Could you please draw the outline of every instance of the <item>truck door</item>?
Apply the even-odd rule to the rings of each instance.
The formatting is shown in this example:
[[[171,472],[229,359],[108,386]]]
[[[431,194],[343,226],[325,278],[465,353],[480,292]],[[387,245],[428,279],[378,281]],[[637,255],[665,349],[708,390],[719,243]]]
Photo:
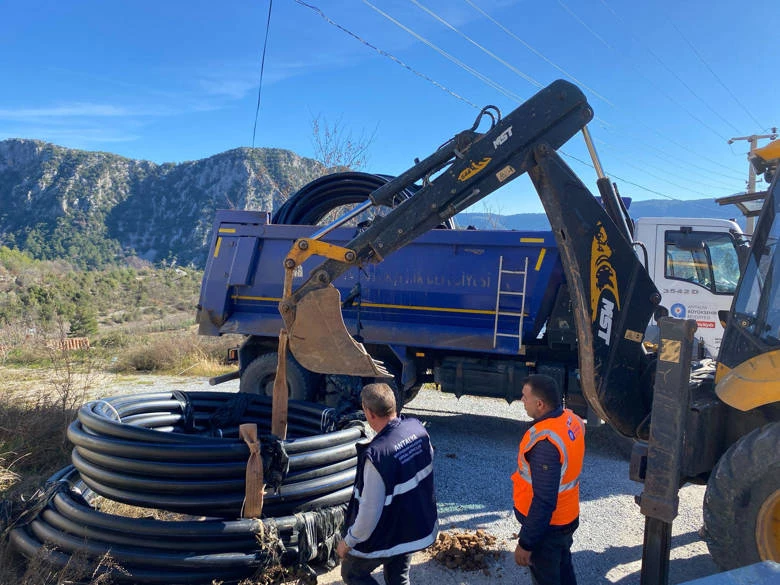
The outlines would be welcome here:
[[[673,317],[695,319],[698,325],[697,338],[703,342],[704,356],[713,358],[717,356],[723,334],[723,328],[718,317],[718,310],[729,310],[740,274],[736,240],[731,233],[711,228],[694,228],[686,226],[657,225],[657,239],[656,256],[654,280],[662,296],[662,303]]]

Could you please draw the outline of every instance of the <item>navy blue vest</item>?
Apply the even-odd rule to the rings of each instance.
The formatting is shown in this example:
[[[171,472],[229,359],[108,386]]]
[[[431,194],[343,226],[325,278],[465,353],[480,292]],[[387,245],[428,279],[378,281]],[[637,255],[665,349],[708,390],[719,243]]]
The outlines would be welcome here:
[[[419,421],[413,418],[394,418],[366,445],[357,444],[358,460],[354,495],[346,512],[345,525],[348,529],[356,518],[359,507],[359,499],[363,489],[363,472],[366,459],[370,460],[381,476],[385,486],[386,498],[377,526],[367,540],[356,545],[350,553],[357,557],[366,558],[385,557],[408,553],[426,548],[434,542],[438,533],[438,521],[433,476],[433,460],[428,433]]]

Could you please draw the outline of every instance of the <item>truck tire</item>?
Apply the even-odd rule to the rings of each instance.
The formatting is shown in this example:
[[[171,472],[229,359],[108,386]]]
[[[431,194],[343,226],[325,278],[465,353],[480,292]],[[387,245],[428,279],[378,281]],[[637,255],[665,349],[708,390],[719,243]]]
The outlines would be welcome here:
[[[780,454],[777,447],[780,442],[780,423],[771,423],[753,431],[742,437],[724,453],[710,476],[705,493],[703,510],[705,538],[714,561],[723,571],[766,560],[780,561],[780,543],[778,539],[778,519],[780,515]]]
[[[272,396],[278,357],[277,352],[271,352],[259,356],[251,362],[240,377],[239,390],[243,392]],[[296,361],[292,355],[288,353],[287,362],[287,380],[289,392],[289,398],[294,400],[315,401],[321,376],[307,370]]]

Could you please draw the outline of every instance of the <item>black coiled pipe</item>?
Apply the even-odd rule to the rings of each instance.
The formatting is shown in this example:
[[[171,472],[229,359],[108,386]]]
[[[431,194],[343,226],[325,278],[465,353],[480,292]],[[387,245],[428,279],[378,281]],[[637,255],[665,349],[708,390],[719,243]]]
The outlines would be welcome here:
[[[146,518],[132,518],[99,512],[90,505],[96,497],[72,466],[57,473],[50,481],[42,511],[11,530],[10,539],[14,547],[29,558],[37,558],[57,568],[83,563],[88,575],[107,573],[116,583],[207,584],[214,580],[233,582],[249,577],[275,561],[287,566],[327,561],[332,556],[338,530],[343,522],[344,504],[268,519],[162,521]],[[112,562],[101,561],[108,553]]]
[[[244,498],[246,465],[250,450],[238,436],[238,423],[256,423],[262,444],[278,443],[289,460],[277,489],[267,488],[264,498],[264,513],[271,517],[319,507],[337,505],[348,501],[354,480],[356,457],[355,443],[366,435],[361,424],[333,431],[328,409],[318,404],[290,401],[288,416],[291,439],[279,442],[270,436],[271,398],[264,396],[216,392],[168,393],[164,392],[115,397],[83,405],[67,432],[74,446],[72,461],[86,486],[98,494],[123,503],[190,514],[232,517],[239,516]],[[239,402],[240,416],[217,416],[233,408],[231,402]]]
[[[391,180],[392,176],[351,171],[330,174],[319,178],[309,183],[288,198],[272,217],[272,222],[276,224],[301,225],[316,225],[331,211],[341,206],[362,203],[367,200],[372,192]],[[412,184],[397,195],[395,205],[410,197],[420,188]],[[441,226],[450,229],[454,227],[453,219],[449,219]]]

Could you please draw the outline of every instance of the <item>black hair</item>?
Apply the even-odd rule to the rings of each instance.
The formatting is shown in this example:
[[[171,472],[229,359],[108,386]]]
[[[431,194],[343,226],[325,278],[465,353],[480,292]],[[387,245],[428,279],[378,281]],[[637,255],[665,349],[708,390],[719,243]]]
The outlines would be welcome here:
[[[522,383],[522,387],[526,384],[530,386],[535,397],[541,400],[550,408],[555,409],[562,406],[562,398],[560,390],[555,379],[549,376],[541,374],[533,374],[526,377]]]

